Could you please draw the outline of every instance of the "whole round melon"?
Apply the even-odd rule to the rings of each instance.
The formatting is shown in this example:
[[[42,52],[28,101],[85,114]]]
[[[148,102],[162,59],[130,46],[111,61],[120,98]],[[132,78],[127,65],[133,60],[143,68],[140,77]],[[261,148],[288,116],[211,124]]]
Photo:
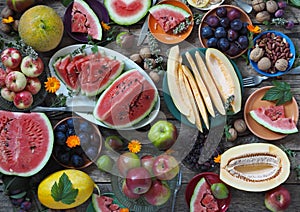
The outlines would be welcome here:
[[[131,25],[136,23],[142,19],[147,13],[149,9],[151,6],[151,0],[104,0],[104,4],[106,8],[111,19],[116,23],[120,25]]]
[[[26,10],[23,14],[20,19],[18,30],[20,38],[28,45],[30,46],[35,50],[41,52],[46,52],[52,50],[58,46],[61,41],[63,34],[64,30],[64,26],[61,18],[55,10],[48,6],[42,5],[38,5]]]

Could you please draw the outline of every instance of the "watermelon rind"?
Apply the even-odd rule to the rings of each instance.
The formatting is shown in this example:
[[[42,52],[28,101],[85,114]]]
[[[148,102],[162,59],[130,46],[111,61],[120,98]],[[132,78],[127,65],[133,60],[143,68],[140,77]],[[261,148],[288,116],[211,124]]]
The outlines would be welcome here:
[[[28,177],[34,175],[40,171],[46,164],[50,158],[53,149],[54,139],[54,135],[52,126],[50,121],[47,116],[43,113],[23,113],[19,112],[1,111],[2,121],[6,118],[11,120],[16,119],[21,119],[24,117],[37,121],[38,120],[40,125],[41,125],[45,128],[41,128],[45,131],[47,131],[48,138],[44,137],[43,143],[43,147],[47,145],[47,147],[41,161],[34,167],[30,167],[30,159],[36,162],[37,158],[38,157],[34,157],[34,149],[31,150],[33,156],[31,158],[27,158],[25,165],[18,163],[17,166],[22,166],[23,171],[16,171],[16,167],[11,164],[9,165],[13,166],[8,170],[3,168],[4,163],[0,163],[0,171],[2,174],[19,176],[24,177]],[[20,147],[22,144],[17,148],[15,147],[14,151],[21,151],[18,154],[20,158],[26,157],[25,152],[22,153],[22,147]],[[21,137],[28,139],[28,143],[30,143],[30,136],[25,134],[26,133],[20,132],[24,134],[19,135],[24,137]],[[0,123],[3,127],[6,123]],[[21,126],[13,126],[16,127],[21,129]],[[1,144],[6,141],[0,140]],[[4,160],[1,157],[0,160]],[[12,160],[16,160],[13,157]],[[25,163],[24,159],[22,163]],[[27,170],[23,167],[25,167],[29,170]],[[33,126],[28,126],[29,128]],[[31,133],[27,131],[27,133]],[[38,152],[40,151],[36,150]]]
[[[146,16],[150,7],[151,7],[151,0],[137,0],[133,1],[123,0],[104,0],[104,4],[107,10],[111,20],[113,20],[116,24],[123,25],[131,25],[136,23]],[[118,14],[117,15],[118,11],[124,13],[126,13],[122,15]],[[128,14],[134,12],[136,14]],[[136,7],[141,6],[141,9]]]
[[[90,25],[87,30],[89,35],[94,39],[97,40],[101,40],[102,38],[102,27],[100,21],[98,17],[92,9],[85,1],[81,0],[75,0],[73,4],[73,9],[75,8],[85,15],[87,19],[87,24],[91,24]]]
[[[149,10],[149,11],[154,17],[154,18],[162,15],[165,16],[169,14],[170,12],[174,12],[178,13],[178,15],[182,16],[182,19],[188,18],[190,15],[187,11],[179,7],[173,5],[167,4],[157,4],[159,5],[152,6]]]
[[[293,120],[290,118],[279,118],[276,120],[272,121],[269,117],[265,115],[265,108],[262,107],[254,110],[251,110],[250,113],[251,117],[258,123],[268,129],[274,132],[285,134],[290,134],[297,133],[298,131],[297,127]]]
[[[194,187],[194,191],[190,201],[190,210],[191,212],[195,211],[196,212],[194,209],[195,204],[201,204],[201,203],[198,199],[198,195],[200,194],[200,190],[201,186],[205,184],[206,182],[205,178],[203,176],[198,182],[195,188]]]

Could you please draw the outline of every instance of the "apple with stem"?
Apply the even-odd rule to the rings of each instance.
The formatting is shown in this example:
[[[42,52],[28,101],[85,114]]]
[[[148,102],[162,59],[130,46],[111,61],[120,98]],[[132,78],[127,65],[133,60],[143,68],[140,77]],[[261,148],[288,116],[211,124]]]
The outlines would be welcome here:
[[[29,91],[33,95],[37,94],[41,89],[42,86],[40,81],[37,77],[33,77],[33,78],[28,77],[27,79],[27,83],[25,89],[25,90]]]
[[[135,194],[143,194],[147,192],[150,188],[152,183],[152,180],[149,172],[143,167],[135,167],[137,168],[133,168],[128,171],[126,177],[126,185],[131,192]]]
[[[2,98],[3,98],[8,101],[11,102],[13,102],[15,96],[15,92],[14,92],[10,90],[6,87],[3,87],[1,90],[1,94]]]
[[[153,171],[152,169],[155,157],[151,156],[153,155],[148,154],[147,155],[143,155],[141,158],[141,163],[142,167],[146,168],[149,172],[151,176],[154,176]]]
[[[29,91],[23,90],[24,91],[17,92],[15,95],[13,102],[15,106],[19,109],[24,109],[28,108],[32,105],[33,101],[33,97],[31,93]]]
[[[144,197],[147,202],[152,205],[159,206],[165,204],[169,199],[171,195],[171,191],[169,185],[164,181],[160,181],[162,180],[155,179],[152,183],[151,187],[150,187],[149,191],[144,194]]]
[[[17,92],[24,90],[25,86],[26,88],[27,80],[25,76],[22,72],[17,71],[13,71],[9,73],[8,73],[5,79],[5,83],[6,87],[12,91]]]
[[[25,56],[22,60],[21,65],[20,67],[22,72],[28,77],[37,77],[43,72],[44,68],[44,64],[41,58],[40,57],[34,58],[33,58],[28,55],[29,56]]]
[[[9,68],[13,69],[17,68],[20,64],[22,60],[22,56],[19,50],[15,48],[10,47],[10,48],[5,49],[1,54],[1,60],[4,66]]]
[[[178,162],[175,157],[172,156],[168,154],[164,153],[156,157],[153,163],[153,173],[156,178],[162,180],[172,180],[179,172],[179,166]]]
[[[291,202],[291,197],[289,192],[286,188],[281,185],[273,189],[266,192],[265,197],[265,201],[264,201],[266,208],[273,212],[280,212],[286,210],[289,206]]]

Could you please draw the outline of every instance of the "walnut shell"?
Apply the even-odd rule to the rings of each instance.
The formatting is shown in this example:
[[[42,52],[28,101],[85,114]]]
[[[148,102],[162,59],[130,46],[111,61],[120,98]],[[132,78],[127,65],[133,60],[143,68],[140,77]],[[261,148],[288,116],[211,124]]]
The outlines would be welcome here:
[[[271,62],[269,58],[267,57],[262,57],[258,62],[257,64],[258,68],[259,69],[263,71],[264,71],[268,70],[271,66]]]
[[[266,2],[266,10],[270,13],[274,13],[278,10],[278,6],[277,2],[273,0],[270,0]]]
[[[258,12],[256,15],[256,20],[261,23],[263,23],[265,21],[269,21],[271,18],[271,16],[269,12],[267,11],[260,11],[262,12]]]
[[[250,53],[250,59],[255,62],[256,62],[263,57],[264,53],[264,49],[260,48],[261,47],[257,47],[253,49]]]
[[[282,59],[278,59],[275,63],[275,68],[279,71],[285,71],[288,67],[288,61],[286,59],[280,58]]]
[[[252,6],[254,10],[254,11],[259,12],[264,10],[266,6],[266,5],[264,0],[253,0],[252,2]]]

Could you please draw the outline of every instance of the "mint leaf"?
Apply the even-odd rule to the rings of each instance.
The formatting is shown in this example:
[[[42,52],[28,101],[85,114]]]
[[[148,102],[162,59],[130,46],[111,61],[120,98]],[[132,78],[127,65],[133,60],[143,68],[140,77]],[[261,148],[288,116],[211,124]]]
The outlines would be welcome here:
[[[63,173],[59,180],[59,183],[55,182],[51,189],[51,195],[54,199],[56,202],[60,201],[65,204],[71,204],[76,201],[75,200],[75,199],[78,194],[78,189],[74,189],[71,181],[70,181],[68,176],[64,173]]]
[[[262,98],[262,100],[273,101],[277,104],[275,105],[281,105],[292,100],[293,96],[291,92],[291,88],[289,84],[285,82],[276,81],[272,81],[272,83],[274,86],[269,89]]]

